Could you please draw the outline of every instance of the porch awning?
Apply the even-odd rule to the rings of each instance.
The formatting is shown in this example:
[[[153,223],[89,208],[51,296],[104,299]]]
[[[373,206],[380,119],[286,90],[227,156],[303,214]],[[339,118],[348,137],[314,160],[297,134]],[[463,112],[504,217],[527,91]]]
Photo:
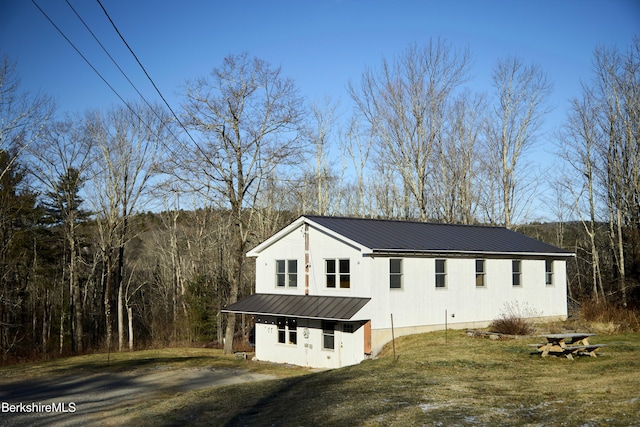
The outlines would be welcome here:
[[[365,319],[352,319],[355,314],[369,302],[371,298],[304,295],[258,294],[254,294],[242,300],[223,308],[222,312],[231,313],[261,315],[276,315],[292,317],[344,321],[349,320],[367,320]]]

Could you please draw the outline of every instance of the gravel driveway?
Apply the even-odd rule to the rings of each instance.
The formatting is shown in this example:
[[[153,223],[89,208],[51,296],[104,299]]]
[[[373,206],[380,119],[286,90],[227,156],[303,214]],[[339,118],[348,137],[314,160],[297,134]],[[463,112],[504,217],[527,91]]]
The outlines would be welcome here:
[[[98,425],[108,423],[110,411],[140,400],[203,388],[276,378],[272,375],[252,373],[244,370],[213,368],[150,368],[121,373],[95,374],[75,374],[46,378],[0,383],[0,426],[75,426]]]

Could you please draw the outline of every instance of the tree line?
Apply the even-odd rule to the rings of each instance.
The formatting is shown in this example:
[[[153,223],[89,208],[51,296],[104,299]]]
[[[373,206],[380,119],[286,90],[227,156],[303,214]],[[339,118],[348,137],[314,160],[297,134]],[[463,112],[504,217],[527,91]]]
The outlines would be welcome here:
[[[215,342],[232,352],[234,340],[246,334],[250,323],[241,316],[222,317],[220,308],[252,293],[254,269],[245,252],[302,213],[405,219],[451,223],[499,225],[520,230],[576,252],[576,260],[570,265],[569,295],[576,300],[595,298],[626,306],[638,304],[640,205],[639,83],[640,45],[636,38],[624,53],[612,47],[594,50],[592,79],[584,82],[561,128],[553,136],[564,168],[550,178],[532,166],[529,154],[539,139],[553,86],[544,69],[515,56],[497,59],[491,76],[492,92],[480,93],[470,90],[472,54],[439,39],[411,45],[392,59],[384,58],[346,86],[352,103],[348,114],[332,99],[309,105],[282,70],[246,53],[229,55],[209,75],[185,81],[178,113],[144,101],[59,117],[49,96],[22,91],[15,62],[4,56],[0,71],[0,346],[2,361],[97,350],[119,351],[147,346]],[[550,224],[526,225],[543,191],[557,196],[547,201],[558,217]]]

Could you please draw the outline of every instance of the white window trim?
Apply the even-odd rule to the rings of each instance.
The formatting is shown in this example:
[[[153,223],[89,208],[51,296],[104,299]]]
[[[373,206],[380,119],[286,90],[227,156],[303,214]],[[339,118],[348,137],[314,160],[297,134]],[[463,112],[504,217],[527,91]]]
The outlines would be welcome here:
[[[523,283],[522,260],[514,259],[511,263],[511,274],[512,278],[511,282],[512,288],[521,288],[523,287]],[[519,284],[514,284],[514,275],[517,273],[519,277]],[[518,262],[519,267],[519,271],[517,272],[514,270],[513,265],[514,267],[514,262]]]
[[[351,289],[351,263],[350,258],[325,258],[324,263],[324,283],[325,289],[340,290],[344,290]],[[340,261],[347,261],[349,265],[349,272],[345,273],[341,271],[340,266]],[[327,261],[333,261],[335,264],[335,273],[327,273]],[[345,276],[345,275],[349,277],[349,287],[341,287],[341,276]],[[327,278],[330,274],[334,276],[335,283],[335,287],[329,287],[327,283]]]
[[[550,259],[552,260],[545,260],[545,285],[549,287],[551,287],[555,285],[554,260]],[[548,271],[547,268],[547,263],[549,263],[550,268]]]
[[[478,289],[482,289],[487,287],[487,266],[486,259],[482,259],[478,258],[480,259],[475,259],[474,263],[475,269],[475,276],[474,274],[475,282],[475,287]],[[478,271],[477,267],[477,263],[478,261],[482,261],[483,270],[480,274]],[[477,283],[479,273],[481,276],[482,276],[482,285],[478,285]]]
[[[448,289],[448,285],[447,260],[446,258],[438,258],[434,260],[434,286],[436,290],[443,290]],[[442,273],[437,272],[437,261],[444,261],[444,272]],[[444,278],[444,286],[438,286],[437,283],[437,277],[439,276],[443,276]]]
[[[298,332],[297,321],[295,318],[287,317],[280,317],[276,319],[276,342],[278,345],[291,346],[297,346],[298,336]],[[279,336],[281,329],[279,328],[278,321],[280,318],[284,319],[284,325],[285,341],[280,343]],[[296,343],[290,342],[291,332],[296,332]],[[296,327],[292,329],[289,325],[290,318],[296,321]]]
[[[403,290],[404,288],[404,263],[402,258],[390,258],[389,261],[389,289],[392,290]],[[400,271],[399,273],[395,273],[391,272],[391,261],[393,260],[398,260],[400,263]],[[398,287],[392,287],[391,284],[391,277],[393,276],[399,276],[400,278],[400,286]]]
[[[297,288],[298,278],[298,259],[275,259],[275,281],[274,285],[276,289],[294,288],[293,289]],[[278,273],[278,261],[284,261],[285,268],[284,269],[284,273]],[[289,270],[289,264],[292,260],[296,262],[296,269],[295,274]],[[296,275],[296,286],[291,286],[290,283],[289,277],[292,273]],[[284,285],[279,287],[278,283],[278,274],[284,274]]]
[[[337,323],[335,322],[328,321],[324,321],[321,325],[321,347],[322,351],[325,351],[334,352],[336,348],[336,335]],[[329,348],[325,347],[325,335],[328,335],[333,337],[333,348]],[[333,330],[332,328],[331,333],[326,333],[325,324],[324,322],[328,323],[333,325]]]

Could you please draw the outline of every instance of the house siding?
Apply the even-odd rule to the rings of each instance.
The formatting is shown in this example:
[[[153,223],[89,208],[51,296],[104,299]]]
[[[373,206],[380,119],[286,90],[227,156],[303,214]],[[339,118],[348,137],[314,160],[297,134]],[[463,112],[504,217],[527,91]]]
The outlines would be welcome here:
[[[285,363],[309,367],[332,369],[359,363],[364,359],[364,322],[336,322],[337,327],[334,333],[334,349],[323,349],[323,338],[322,321],[314,319],[302,319],[298,320],[297,334],[298,338],[297,345],[277,343],[277,332],[276,317],[268,316],[256,316],[256,359],[261,360],[266,360],[278,363]],[[343,332],[344,323],[354,325],[353,332]]]
[[[365,321],[371,320],[371,350],[374,356],[391,340],[391,318],[393,314],[394,337],[410,334],[444,329],[446,323],[449,328],[483,327],[503,313],[508,306],[517,307],[543,319],[565,319],[567,314],[566,296],[566,261],[560,256],[554,258],[554,285],[545,285],[545,258],[534,254],[530,256],[516,255],[512,258],[504,254],[469,256],[459,254],[447,257],[422,254],[407,256],[380,255],[347,239],[317,227],[311,222],[308,227],[309,261],[308,293],[312,295],[366,297],[371,299],[353,318],[353,332],[343,332],[341,322],[337,323],[334,350],[322,350],[322,322],[317,319],[298,319],[298,340],[296,345],[278,343],[277,316],[256,315],[256,359],[314,367],[333,368],[360,363],[365,357]],[[300,222],[256,253],[256,293],[305,295],[305,226]],[[346,289],[326,287],[325,259],[350,259],[350,287]],[[276,260],[288,260],[297,259],[297,287],[276,287]],[[402,289],[391,289],[389,285],[389,262],[391,258],[402,259]],[[435,258],[446,259],[446,288],[435,288]],[[475,259],[485,259],[485,287],[477,287],[475,280]],[[522,286],[512,286],[512,259],[521,260]]]
[[[545,285],[545,259],[522,259],[522,287],[513,287],[511,280],[511,259],[492,259],[485,257],[485,287],[475,287],[475,258],[445,258],[447,266],[447,288],[435,288],[435,257],[403,258],[403,289],[390,289],[388,285],[389,267],[389,257],[377,257],[373,260],[373,276],[386,281],[386,286],[377,286],[372,290],[371,301],[364,309],[372,317],[373,354],[377,353],[391,337],[391,317],[392,313],[396,337],[408,334],[444,329],[446,312],[448,328],[484,327],[503,313],[509,307],[522,309],[523,314],[531,314],[538,318],[555,319],[565,319],[567,315],[566,300],[566,260],[554,260],[554,286]]]

